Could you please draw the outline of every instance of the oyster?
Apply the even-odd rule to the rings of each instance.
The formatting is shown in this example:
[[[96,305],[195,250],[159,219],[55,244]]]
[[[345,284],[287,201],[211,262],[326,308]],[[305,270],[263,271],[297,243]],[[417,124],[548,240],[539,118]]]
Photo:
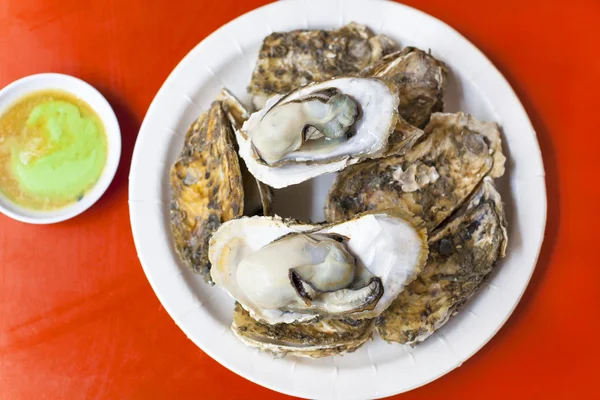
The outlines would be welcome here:
[[[251,115],[240,130],[236,132],[240,155],[244,160],[249,170],[257,179],[275,188],[280,188],[301,182],[323,174],[337,171],[367,158],[380,157],[386,153],[389,138],[397,124],[397,108],[399,101],[394,85],[377,78],[341,77],[309,85],[285,95],[271,98],[264,109]]]
[[[425,138],[402,157],[389,157],[382,160],[364,162],[341,171],[331,189],[325,205],[325,215],[328,221],[342,220],[362,211],[400,207],[416,215],[424,220],[429,232],[448,217],[473,191],[484,176],[499,177],[504,173],[505,156],[502,154],[500,133],[496,124],[491,122],[481,122],[470,116],[462,113],[452,114],[443,114],[437,113],[432,115],[431,121],[425,129]]]
[[[282,323],[272,325],[253,319],[248,312],[237,302],[234,312],[232,330],[237,337],[246,345],[270,352],[278,356],[283,356],[289,353],[298,356],[323,357],[350,352],[355,350],[371,338],[375,323],[375,319],[366,319],[358,320],[325,318],[315,322],[286,324]]]
[[[388,143],[382,157],[399,156],[403,155],[413,148],[420,138],[424,135],[424,131],[410,124],[401,118],[399,118],[393,133],[389,137]]]
[[[419,272],[427,257],[426,234],[421,220],[394,209],[358,215],[353,219],[331,225],[309,225],[274,217],[247,217],[227,222],[210,239],[209,257],[212,264],[211,276],[215,284],[226,291],[256,319],[272,324],[310,321],[320,317],[353,318],[352,319],[377,317]]]
[[[392,80],[398,88],[400,101],[399,110],[400,116],[410,124],[420,128],[424,127],[429,120],[432,113],[443,111],[443,95],[448,73],[446,66],[429,54],[412,47],[407,47],[401,51],[395,52],[384,57],[379,61],[363,70],[362,75],[371,76]]]
[[[245,210],[249,211],[254,209],[253,213],[260,213],[263,215],[272,215],[273,189],[253,177],[242,162],[240,165],[244,184],[245,202]],[[221,101],[224,110],[230,122],[234,132],[240,129],[245,121],[249,118],[250,113],[234,95],[228,90],[223,88],[217,99]],[[260,208],[256,206],[254,200],[258,197],[260,201]],[[256,191],[258,196],[254,195]]]
[[[383,339],[404,344],[413,344],[424,340],[448,321],[451,316],[456,314],[459,307],[475,294],[494,268],[498,258],[504,256],[507,242],[505,217],[500,197],[489,178],[485,178],[478,189],[468,202],[455,213],[447,223],[432,234],[429,240],[430,255],[427,264],[419,275],[398,297],[386,311],[377,319],[377,329]]]
[[[244,197],[242,179],[238,158],[234,146],[232,129],[223,109],[221,101],[214,101],[209,110],[201,115],[191,126],[186,135],[183,148],[177,160],[171,169],[170,176],[172,192],[170,207],[170,219],[176,251],[185,265],[194,272],[202,274],[206,280],[210,281],[210,264],[208,256],[208,246],[211,235],[223,222],[242,215],[244,204]]]
[[[380,59],[387,54],[397,50],[397,45],[389,38],[383,35],[376,35],[364,25],[350,23],[334,31],[317,30],[300,30],[271,34],[264,39],[248,91],[253,97],[253,103],[257,109],[263,108],[268,98],[276,94],[286,93],[312,82],[323,81],[340,75],[357,74],[370,64]]]

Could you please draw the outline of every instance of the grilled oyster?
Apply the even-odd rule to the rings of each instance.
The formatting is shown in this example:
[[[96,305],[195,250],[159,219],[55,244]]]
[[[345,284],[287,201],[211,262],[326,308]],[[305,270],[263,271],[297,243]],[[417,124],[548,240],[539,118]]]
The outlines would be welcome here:
[[[232,327],[234,334],[246,345],[270,352],[278,356],[284,356],[289,353],[298,356],[323,357],[350,352],[355,350],[371,338],[375,323],[375,319],[366,319],[358,320],[325,318],[315,322],[286,324],[282,323],[272,325],[253,319],[248,312],[237,302],[234,312]]]
[[[331,189],[325,205],[325,215],[328,221],[342,220],[362,211],[397,207],[401,207],[423,219],[429,232],[448,217],[473,191],[484,176],[499,177],[504,173],[505,158],[501,149],[500,131],[495,123],[478,121],[474,118],[463,113],[451,114],[432,114],[431,121],[425,129],[425,138],[403,157],[389,157],[382,160],[364,162],[341,171]]]
[[[410,124],[400,117],[398,120],[393,133],[389,137],[388,143],[383,155],[382,158],[393,156],[399,156],[404,155],[413,148],[418,141],[424,135],[424,131]]]
[[[443,111],[443,95],[448,73],[446,66],[429,54],[411,46],[399,51],[385,56],[381,60],[362,71],[363,75],[383,78],[393,81],[398,88],[400,97],[399,112],[400,116],[410,124],[420,128],[424,127],[429,120],[432,113]]]
[[[242,215],[244,204],[244,197],[242,180],[238,158],[234,146],[232,129],[223,109],[221,101],[214,101],[209,110],[201,115],[191,126],[186,135],[183,148],[170,173],[172,193],[170,208],[170,219],[176,251],[185,265],[194,272],[202,274],[206,280],[210,281],[210,263],[208,257],[209,238],[221,223]]]
[[[251,175],[243,163],[240,166],[244,184],[245,202],[245,210],[250,211],[254,214],[259,213],[263,215],[272,215],[273,192],[272,188],[256,179]],[[250,111],[228,90],[223,88],[217,99],[221,101],[224,110],[230,122],[234,132],[240,129],[245,121],[250,117]],[[260,201],[260,209],[255,205],[257,196]]]
[[[319,30],[300,30],[271,34],[264,39],[248,90],[253,96],[253,103],[257,109],[263,108],[268,98],[276,94],[283,94],[312,82],[323,81],[340,75],[357,74],[370,64],[397,49],[397,45],[389,38],[383,35],[376,35],[364,25],[351,23],[339,29],[331,31]]]
[[[288,94],[271,98],[264,109],[251,115],[240,130],[236,132],[240,155],[244,160],[249,170],[257,179],[275,188],[280,188],[305,181],[319,175],[336,171],[367,158],[379,157],[385,154],[389,139],[397,123],[397,108],[399,100],[394,86],[377,78],[340,77],[323,82],[309,85]]]
[[[384,340],[405,344],[413,344],[424,340],[449,320],[466,301],[474,295],[493,269],[498,258],[504,256],[507,242],[505,216],[500,198],[489,178],[485,178],[476,192],[466,204],[442,227],[432,234],[429,240],[430,253],[427,265],[419,275],[398,297],[386,311],[377,319],[377,330]]]
[[[310,321],[320,317],[353,318],[371,318],[379,315],[420,271],[427,257],[426,234],[420,220],[396,210],[388,210],[358,215],[353,219],[330,225],[308,225],[273,217],[257,217],[236,219],[223,224],[210,240],[209,258],[213,266],[210,274],[216,285],[225,290],[255,318],[270,324]]]

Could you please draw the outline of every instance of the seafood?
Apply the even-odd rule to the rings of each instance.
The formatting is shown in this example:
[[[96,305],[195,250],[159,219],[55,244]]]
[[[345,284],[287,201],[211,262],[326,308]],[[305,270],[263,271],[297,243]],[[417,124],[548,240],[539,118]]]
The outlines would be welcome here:
[[[244,163],[240,163],[241,172],[244,184],[245,202],[245,210],[254,214],[258,213],[264,215],[272,215],[273,189],[267,185],[254,178],[247,169]],[[250,112],[228,89],[223,88],[217,99],[221,101],[224,110],[230,122],[234,132],[240,129],[245,121],[249,118]],[[257,196],[260,201],[260,206],[255,205]]]
[[[216,285],[224,290],[250,312],[252,317],[270,324],[304,322],[323,317],[348,318],[354,319],[375,317],[382,313],[402,290],[420,271],[427,257],[426,234],[422,223],[419,219],[396,210],[387,210],[358,215],[352,219],[331,225],[310,225],[274,217],[246,217],[227,222],[211,238],[209,256],[212,264],[211,275]]]
[[[401,51],[391,38],[375,34],[364,25],[352,23],[335,30],[301,30],[271,34],[264,39],[248,90],[256,112],[245,107],[231,92],[224,88],[209,110],[200,116],[186,134],[184,146],[170,173],[172,192],[170,216],[176,251],[185,265],[236,300],[231,330],[246,345],[281,356],[323,357],[355,351],[377,332],[387,341],[413,345],[426,339],[444,324],[477,292],[506,252],[507,232],[502,201],[492,182],[504,174],[505,164],[499,128],[494,122],[482,122],[465,113],[442,113],[448,68],[429,53],[409,46]],[[307,223],[272,215],[273,191],[333,172],[339,172],[325,202],[326,223]]]
[[[211,235],[224,222],[243,215],[244,198],[242,178],[237,154],[235,150],[231,125],[225,114],[221,101],[214,101],[207,112],[203,113],[191,126],[186,135],[183,148],[177,160],[171,169],[170,176],[172,193],[170,207],[170,221],[176,250],[183,263],[194,272],[201,274],[209,283],[211,265],[208,258],[208,246]]]
[[[393,81],[398,88],[400,101],[399,108],[399,114],[406,122],[417,127],[422,128],[427,124],[432,113],[443,111],[443,96],[448,74],[446,66],[431,55],[413,47],[408,47],[400,51],[389,54],[376,63],[367,67],[362,71],[363,75],[383,78]]]
[[[248,90],[253,97],[253,104],[258,109],[263,108],[269,98],[274,95],[287,93],[309,83],[322,81],[342,75],[357,74],[370,64],[397,50],[397,45],[389,38],[383,35],[376,35],[364,25],[350,23],[339,29],[330,31],[322,30],[301,30],[272,33],[264,39]]]
[[[347,166],[368,158],[380,157],[386,154],[389,139],[397,125],[397,108],[399,101],[395,87],[391,84],[377,78],[340,77],[323,82],[309,85],[285,95],[272,97],[262,110],[253,114],[236,133],[240,155],[244,160],[249,170],[257,179],[275,188],[280,188],[299,183],[319,175],[340,170]]]
[[[253,319],[248,312],[237,302],[233,316],[232,331],[245,344],[271,353],[277,356],[284,356],[289,353],[298,356],[323,357],[350,352],[355,350],[371,338],[375,323],[375,319],[366,319],[358,320],[325,318],[315,322],[286,324],[282,323],[272,325]]]
[[[495,178],[501,176],[504,172],[505,157],[502,153],[500,133],[496,124],[491,122],[481,122],[469,115],[461,113],[451,114],[436,113],[432,115],[431,121],[426,128],[424,138],[403,156],[367,161],[341,171],[331,189],[325,205],[325,215],[328,221],[342,220],[362,211],[400,207],[416,215],[424,220],[428,231],[432,230],[448,217],[469,195],[486,175]]]
[[[497,260],[505,255],[507,242],[506,225],[502,202],[489,177],[486,177],[470,200],[453,215],[446,223],[432,234],[429,240],[430,255],[427,264],[419,275],[398,297],[392,304],[377,320],[377,330],[383,339],[404,344],[414,344],[424,340],[448,321],[468,299],[474,295],[493,270]]]

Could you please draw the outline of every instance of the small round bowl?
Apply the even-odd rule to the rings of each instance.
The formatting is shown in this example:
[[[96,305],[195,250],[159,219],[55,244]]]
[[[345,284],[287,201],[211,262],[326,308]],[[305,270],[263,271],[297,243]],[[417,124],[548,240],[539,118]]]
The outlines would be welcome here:
[[[79,79],[68,75],[53,73],[44,73],[29,76],[18,80],[0,90],[0,116],[19,99],[29,93],[41,90],[59,90],[67,92],[83,100],[96,112],[103,123],[107,139],[107,160],[101,176],[95,185],[85,194],[81,200],[60,209],[47,211],[36,211],[19,206],[0,193],[0,212],[16,220],[33,224],[49,224],[64,221],[80,214],[93,205],[104,193],[113,179],[119,163],[121,151],[121,137],[119,124],[113,110],[108,102],[99,91],[87,83]]]

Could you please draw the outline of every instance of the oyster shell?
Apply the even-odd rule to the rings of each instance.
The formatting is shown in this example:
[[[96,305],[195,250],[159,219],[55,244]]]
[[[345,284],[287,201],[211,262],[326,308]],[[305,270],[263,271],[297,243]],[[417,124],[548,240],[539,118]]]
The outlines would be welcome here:
[[[460,209],[440,228],[432,234],[429,240],[430,255],[427,264],[419,275],[398,297],[386,311],[377,319],[377,330],[384,340],[405,344],[413,344],[424,340],[448,321],[466,301],[474,295],[494,268],[497,259],[504,256],[507,244],[506,223],[502,204],[499,196],[489,178],[485,178],[475,193],[465,205]]]
[[[265,108],[253,114],[236,133],[240,155],[244,160],[250,172],[259,180],[275,188],[280,188],[299,183],[325,173],[335,172],[367,158],[381,157],[386,154],[389,139],[397,124],[397,108],[399,100],[394,85],[377,78],[339,77],[324,82],[311,84],[283,96],[276,96],[270,99]]]
[[[393,156],[400,156],[405,154],[413,148],[420,138],[424,135],[424,131],[410,124],[401,118],[399,118],[393,133],[389,137],[387,146],[381,158]]]
[[[504,173],[505,158],[501,149],[500,133],[496,124],[491,122],[481,122],[466,114],[443,114],[437,113],[432,115],[431,121],[425,129],[425,138],[402,157],[389,157],[382,160],[364,162],[341,171],[331,189],[325,205],[325,215],[328,221],[342,220],[362,211],[400,207],[416,215],[424,220],[429,232],[448,217],[473,191],[484,176],[499,177]]]
[[[321,317],[352,318],[371,318],[380,315],[421,269],[427,256],[426,235],[421,220],[398,210],[387,210],[358,215],[353,219],[331,225],[309,225],[274,217],[257,217],[236,219],[223,224],[210,240],[209,258],[212,264],[211,276],[217,286],[225,290],[255,318],[270,324],[280,323],[305,322]]]
[[[399,115],[410,124],[420,128],[424,127],[429,120],[432,113],[443,111],[443,95],[448,73],[446,66],[429,54],[411,46],[399,51],[385,56],[381,60],[362,71],[363,75],[383,78],[393,81],[398,88],[400,101],[399,108]]]
[[[246,345],[270,352],[277,356],[284,356],[289,353],[298,356],[323,357],[355,351],[359,347],[371,337],[375,323],[374,319],[353,320],[347,319],[334,319],[326,318],[315,322],[286,324],[282,323],[272,325],[253,319],[250,314],[237,302],[233,316],[232,331]]]
[[[186,135],[183,148],[177,160],[171,169],[170,176],[172,192],[170,207],[170,219],[176,251],[185,265],[194,272],[201,274],[210,282],[210,271],[211,265],[208,258],[208,246],[211,235],[224,222],[243,215],[244,197],[242,179],[238,158],[234,146],[232,129],[223,109],[221,101],[214,101],[207,112],[203,113],[191,126]]]
[[[276,94],[286,93],[312,82],[323,81],[340,75],[357,74],[370,64],[397,49],[397,45],[389,38],[383,35],[376,35],[364,25],[350,23],[339,29],[330,31],[322,30],[301,30],[273,33],[264,39],[248,90],[253,97],[253,104],[258,109],[263,108],[268,98]]]
[[[245,210],[250,211],[254,214],[259,213],[263,215],[272,215],[272,206],[274,193],[272,188],[256,179],[252,176],[243,163],[240,166],[244,184],[245,202]],[[245,121],[250,117],[250,111],[228,90],[224,87],[216,100],[222,101],[222,106],[230,122],[234,132],[240,129]],[[260,201],[260,209],[256,204],[255,200],[257,196]],[[256,187],[252,187],[255,183]]]

